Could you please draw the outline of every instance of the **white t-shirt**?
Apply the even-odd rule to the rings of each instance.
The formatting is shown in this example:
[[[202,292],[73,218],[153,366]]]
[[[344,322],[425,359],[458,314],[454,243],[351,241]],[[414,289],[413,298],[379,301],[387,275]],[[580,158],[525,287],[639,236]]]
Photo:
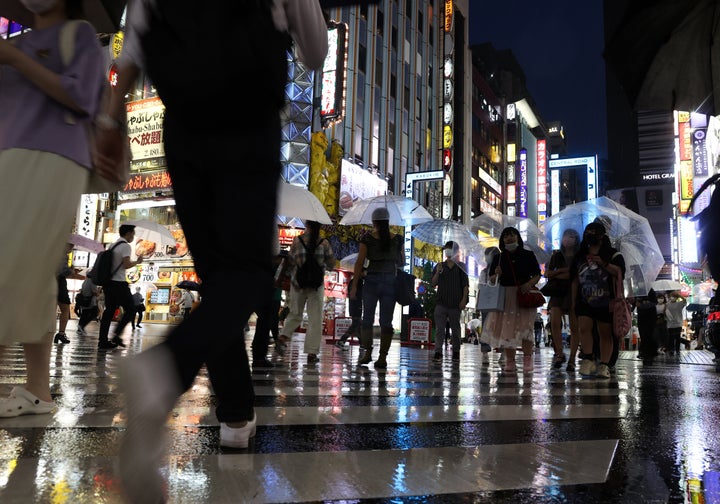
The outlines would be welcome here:
[[[678,328],[682,327],[684,319],[683,316],[683,310],[687,303],[683,300],[679,301],[673,302],[668,303],[665,310],[666,324],[668,328]]]
[[[112,277],[112,281],[126,282],[126,273],[125,269],[122,265],[124,257],[130,257],[132,253],[132,249],[129,243],[125,239],[121,237],[115,243],[119,243],[112,252],[113,256],[112,267],[113,274]]]

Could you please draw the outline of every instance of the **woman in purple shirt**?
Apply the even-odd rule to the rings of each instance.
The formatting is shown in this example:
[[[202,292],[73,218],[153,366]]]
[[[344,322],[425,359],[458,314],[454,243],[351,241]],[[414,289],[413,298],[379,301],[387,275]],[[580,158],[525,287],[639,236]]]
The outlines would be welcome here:
[[[60,35],[67,19],[80,17],[81,0],[20,0],[34,15],[33,29],[9,42],[0,38],[0,177],[0,234],[2,241],[0,248],[0,296],[0,349],[11,343],[23,343],[27,370],[27,384],[23,387],[15,387],[7,399],[0,400],[0,417],[49,413],[56,409],[49,390],[49,362],[56,317],[55,257],[63,250],[81,194],[85,188],[91,163],[85,124],[99,106],[104,76],[103,56],[93,28],[84,23],[77,25],[73,55],[66,66],[60,53]]]

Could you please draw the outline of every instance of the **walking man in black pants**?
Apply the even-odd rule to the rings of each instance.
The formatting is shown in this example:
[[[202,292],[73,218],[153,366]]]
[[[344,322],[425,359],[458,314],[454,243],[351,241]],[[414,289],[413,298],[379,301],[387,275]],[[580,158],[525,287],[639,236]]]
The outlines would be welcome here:
[[[134,240],[136,226],[125,224],[120,226],[119,232],[120,236],[112,247],[111,281],[103,286],[105,294],[105,308],[100,325],[98,349],[112,349],[118,346],[126,347],[120,336],[125,327],[135,317],[135,304],[129,287],[125,277],[125,270],[142,263],[142,257],[138,257],[135,261],[130,260],[132,249],[130,243]],[[118,307],[122,307],[124,311],[122,318],[115,327],[114,337],[110,341],[108,337],[110,328],[114,314]]]

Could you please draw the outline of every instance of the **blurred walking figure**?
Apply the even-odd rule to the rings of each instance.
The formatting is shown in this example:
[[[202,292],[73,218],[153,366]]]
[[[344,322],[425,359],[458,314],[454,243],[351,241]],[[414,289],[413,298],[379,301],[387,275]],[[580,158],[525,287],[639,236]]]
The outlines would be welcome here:
[[[179,300],[178,305],[182,310],[184,320],[188,318],[192,310],[195,299],[192,293],[188,290],[182,290],[181,296]]]
[[[387,368],[386,357],[392,342],[393,334],[392,319],[395,306],[395,282],[396,270],[404,265],[403,238],[399,235],[390,232],[389,223],[389,213],[386,207],[378,207],[373,211],[371,218],[373,227],[372,231],[361,238],[358,255],[354,268],[354,274],[350,292],[350,299],[357,299],[360,280],[364,280],[362,291],[362,300],[363,308],[360,344],[364,352],[358,360],[358,365],[367,365],[372,361],[373,327],[376,309],[379,303],[379,318],[381,339],[379,356],[374,368],[381,369]],[[362,275],[366,259],[369,261],[364,279]]]
[[[516,371],[516,347],[522,346],[524,357],[524,372],[533,371],[532,357],[534,345],[534,330],[533,326],[536,312],[535,308],[519,307],[517,300],[517,290],[526,292],[535,286],[540,278],[540,268],[534,253],[524,248],[523,241],[517,229],[510,227],[503,229],[499,238],[499,248],[501,252],[489,266],[489,280],[493,283],[497,281],[505,288],[505,303],[503,312],[491,312],[484,328],[490,331],[490,345],[495,348],[502,347],[505,355],[504,370],[511,373]]]
[[[667,348],[670,355],[679,355],[683,323],[684,321],[683,312],[687,304],[686,300],[677,291],[669,292],[668,299],[669,301],[666,306],[665,313],[668,337],[668,343]]]
[[[89,277],[84,280],[78,296],[76,298],[76,306],[81,303],[80,310],[80,318],[78,324],[77,333],[80,335],[86,335],[87,333],[85,329],[89,323],[97,319],[98,314],[97,299],[98,288]]]
[[[49,389],[49,364],[57,311],[57,255],[63,249],[80,196],[86,186],[91,162],[86,126],[98,107],[104,80],[104,56],[91,25],[78,26],[75,36],[75,53],[68,65],[63,65],[59,47],[60,33],[67,19],[79,17],[81,13],[81,0],[51,0],[44,2],[25,2],[34,15],[33,30],[16,38],[13,44],[0,38],[0,179],[7,182],[0,184],[0,234],[2,241],[0,254],[0,346],[22,342],[27,373],[26,385],[14,387],[8,399],[0,401],[0,417],[52,412],[56,409]],[[97,158],[95,167],[102,166],[104,160]]]
[[[135,292],[132,297],[133,297],[134,311],[134,315],[131,320],[132,328],[141,328],[141,323],[145,309],[145,299],[141,292],[141,288],[136,286]],[[135,320],[135,316],[137,316],[137,323]]]
[[[137,257],[135,261],[131,260],[132,248],[130,244],[134,241],[135,231],[135,225],[122,224],[119,229],[119,238],[108,250],[112,257],[111,266],[111,281],[104,284],[105,300],[105,307],[100,326],[98,349],[103,350],[126,346],[120,336],[125,327],[135,318],[135,304],[126,277],[126,270],[143,262],[142,256]],[[113,339],[109,340],[110,326],[116,310],[121,306],[123,310],[122,317],[115,327]]]
[[[454,241],[448,241],[443,248],[443,256],[444,260],[436,265],[431,282],[432,286],[437,288],[437,299],[434,316],[435,328],[435,349],[434,360],[438,361],[442,360],[442,344],[444,337],[444,331],[438,330],[449,325],[452,344],[452,359],[457,362],[460,358],[461,332],[460,313],[467,305],[469,293],[469,280],[467,275],[455,262],[460,248]]]
[[[320,68],[327,52],[327,29],[317,0],[268,1],[248,0],[198,2],[186,0],[130,0],[124,50],[118,62],[120,77],[107,109],[110,119],[117,121],[120,128],[97,139],[101,151],[119,157],[128,137],[121,129],[125,106],[124,98],[144,65],[166,108],[163,135],[177,211],[202,285],[200,306],[168,335],[165,341],[127,362],[121,377],[127,404],[127,427],[120,457],[121,482],[131,503],[155,503],[163,500],[163,481],[158,471],[164,450],[163,435],[166,419],[178,397],[191,386],[202,365],[206,363],[218,404],[215,412],[220,423],[220,445],[244,449],[255,432],[254,393],[242,328],[252,312],[272,294],[272,236],[278,232],[274,222],[280,167],[280,112],[284,103],[290,33],[296,41],[298,58],[310,68]],[[238,240],[238,215],[242,216],[242,235],[252,240]],[[192,68],[178,79],[178,68]],[[197,26],[213,27],[199,33]],[[262,76],[261,86],[253,76]]]
[[[576,356],[579,344],[579,337],[576,317],[571,308],[572,297],[571,292],[570,269],[573,259],[580,247],[580,238],[578,232],[573,229],[566,229],[561,237],[561,248],[553,253],[550,260],[545,269],[545,275],[549,281],[543,289],[550,289],[550,299],[548,303],[548,309],[551,326],[550,335],[554,350],[554,355],[552,367],[558,370],[566,359],[563,349],[562,330],[564,315],[569,315],[570,323],[570,353],[566,369],[569,372],[574,372]]]
[[[359,336],[362,324],[362,314],[363,310],[362,297],[362,293],[364,282],[362,278],[358,280],[355,298],[350,298],[348,302],[349,306],[348,308],[349,314],[352,320],[351,324],[345,332],[335,343],[335,346],[344,350],[346,349],[345,344],[350,337],[355,336]],[[354,278],[350,280],[351,285]]]
[[[654,290],[650,289],[647,296],[639,297],[635,299],[635,307],[637,311],[637,318],[638,330],[640,341],[638,352],[638,358],[642,359],[644,365],[652,365],[657,354],[658,346],[655,337],[655,328],[657,317],[657,296]]]
[[[53,342],[56,343],[68,344],[70,341],[65,332],[70,316],[70,308],[71,302],[68,290],[67,283],[67,278],[81,280],[86,278],[79,274],[79,270],[68,267],[68,254],[73,250],[73,245],[66,242],[63,258],[56,277],[57,283],[57,304],[59,311],[59,319],[58,330],[54,337]]]
[[[335,264],[335,256],[328,240],[320,237],[320,222],[307,220],[305,233],[294,238],[290,250],[290,257],[294,266],[291,278],[291,289],[289,295],[290,312],[280,333],[285,338],[291,337],[294,331],[303,322],[303,314],[306,309],[308,322],[304,345],[304,351],[307,355],[307,363],[312,364],[318,361],[318,357],[322,335],[322,316],[324,300],[324,270],[331,270]],[[308,261],[315,261],[313,268]]]

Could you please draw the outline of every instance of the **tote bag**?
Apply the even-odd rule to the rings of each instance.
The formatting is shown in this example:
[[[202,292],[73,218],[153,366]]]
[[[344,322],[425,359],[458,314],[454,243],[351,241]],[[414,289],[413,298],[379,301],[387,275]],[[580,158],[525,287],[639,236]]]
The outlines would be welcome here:
[[[495,285],[491,283],[485,284],[481,284],[478,292],[476,309],[479,311],[503,311],[505,302],[505,291],[504,287],[500,285],[496,279]]]
[[[629,305],[624,295],[623,284],[622,280],[618,277],[616,281],[616,297],[610,301],[609,309],[613,315],[613,331],[616,338],[623,338],[627,335],[632,325],[632,316]]]

